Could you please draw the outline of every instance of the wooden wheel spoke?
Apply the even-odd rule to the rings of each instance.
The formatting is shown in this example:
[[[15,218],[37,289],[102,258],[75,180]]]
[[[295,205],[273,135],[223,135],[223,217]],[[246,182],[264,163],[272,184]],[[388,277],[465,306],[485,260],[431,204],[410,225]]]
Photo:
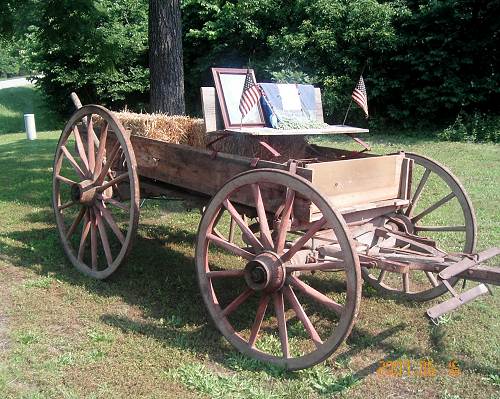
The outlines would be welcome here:
[[[276,240],[275,251],[279,254],[283,253],[287,233],[292,212],[295,195],[295,191],[288,188],[287,189],[284,206],[281,217],[281,221],[278,227],[278,232]]]
[[[409,216],[416,205],[424,187],[426,183],[431,172],[431,170],[430,169],[426,169],[422,177],[412,198],[410,202],[410,204],[406,211],[406,215]]]
[[[282,290],[277,292],[273,293],[273,299],[275,311],[278,327],[283,358],[287,359],[290,358],[290,354],[288,337],[287,330],[286,320],[284,306],[283,294]]]
[[[89,215],[89,210],[86,210],[86,212],[84,218],[84,223],[82,229],[82,234],[80,240],[79,248],[78,253],[78,258],[81,262],[83,260],[83,256],[85,247],[86,240],[90,230],[91,226],[91,221]]]
[[[222,315],[227,317],[228,316],[232,313],[243,303],[255,292],[252,289],[248,288],[237,297],[222,311]]]
[[[58,206],[58,210],[60,211],[75,205],[78,203],[74,201],[69,201],[64,204]]]
[[[99,234],[107,262],[107,263],[109,267],[113,263],[113,259],[106,230],[105,226],[103,222],[102,218],[98,209],[94,209],[94,213],[97,227],[99,231]]]
[[[60,148],[64,155],[80,178],[85,179],[86,179],[86,175],[80,166],[68,150],[63,144]]]
[[[427,231],[428,232],[465,232],[467,231],[466,226],[462,225],[464,226],[415,226],[415,231],[418,232],[422,231],[423,232]]]
[[[118,183],[123,181],[124,180],[129,178],[129,176],[128,172],[122,174],[103,184],[99,187],[97,189],[98,192],[101,192],[112,186],[114,186]]]
[[[269,294],[263,294],[259,302],[254,322],[251,331],[249,341],[248,343],[250,347],[254,347],[266,312],[270,298]]]
[[[99,175],[102,169],[103,159],[104,161],[104,155],[106,150],[106,146],[108,130],[109,126],[107,122],[106,122],[104,126],[101,130],[100,137],[100,141],[96,157],[96,162],[94,172],[94,179],[96,179]]]
[[[309,240],[323,227],[326,222],[326,218],[322,217],[319,221],[314,222],[307,232],[295,242],[289,250],[281,257],[281,261],[285,263],[289,261],[306,243]]]
[[[115,235],[119,240],[123,245],[125,241],[125,238],[119,227],[115,221],[110,211],[107,209],[101,204],[97,203],[97,206],[107,224],[109,225]]]
[[[109,157],[107,157],[106,162],[103,166],[99,175],[96,180],[96,185],[102,185],[103,182],[106,176],[112,165],[115,161],[118,154],[121,148],[119,142],[116,142],[111,151],[110,152]]]
[[[86,209],[85,207],[81,207],[80,211],[75,219],[67,232],[66,237],[66,239],[70,239],[73,234],[83,218],[86,213]]]
[[[81,137],[79,130],[77,126],[76,125],[73,129],[73,133],[75,137],[76,145],[80,159],[81,159],[88,172],[89,169],[89,164],[88,160]]]
[[[273,249],[273,244],[266,213],[264,205],[260,188],[257,184],[252,184],[252,190],[256,206],[257,214],[259,222],[261,237],[262,242],[266,249]]]
[[[294,276],[290,275],[288,279],[291,285],[292,285],[298,289],[303,293],[310,297],[319,303],[333,311],[340,316],[344,308],[343,306],[334,301],[328,297]]]
[[[439,200],[435,203],[417,215],[412,217],[411,219],[413,223],[417,223],[416,222],[432,212],[445,204],[455,197],[455,194],[452,192]]]
[[[91,245],[91,262],[92,268],[93,270],[97,270],[97,255],[98,257],[97,248],[97,232],[95,215],[93,213],[91,209],[90,212],[90,217],[91,221],[90,225]]]
[[[103,201],[112,205],[125,211],[129,211],[130,210],[128,205],[124,203],[118,201],[111,198],[103,198]]]
[[[264,248],[263,246],[257,238],[237,211],[232,204],[227,198],[223,203],[224,206],[238,225],[243,233],[247,238],[250,242],[253,247],[257,250],[263,250]]]
[[[207,277],[212,279],[217,278],[236,278],[243,277],[244,275],[244,270],[220,270],[216,271],[210,271],[206,273]]]
[[[425,273],[430,282],[433,287],[437,287],[439,284],[438,280],[436,278],[432,273],[433,272],[425,271]]]
[[[60,175],[56,175],[56,180],[57,180],[71,186],[75,184],[77,183],[72,180]]]
[[[292,307],[295,313],[304,326],[304,327],[315,344],[318,349],[323,342],[320,337],[296,296],[294,292],[291,287],[285,286],[283,290],[286,298]]]
[[[93,127],[93,122],[92,115],[90,115],[86,117],[88,122],[87,125],[87,138],[88,160],[88,167],[90,174],[91,172],[92,175],[95,170],[95,165],[96,161],[95,157],[94,140],[95,133]]]
[[[303,272],[312,271],[325,271],[339,269],[344,269],[344,261],[328,261],[326,262],[309,263],[303,264],[293,264],[286,266],[287,273],[297,271],[305,271]]]
[[[250,260],[254,259],[254,255],[232,243],[231,243],[220,238],[213,234],[207,234],[207,238],[217,246],[245,259]]]
[[[403,289],[405,293],[411,292],[410,291],[410,280],[409,273],[402,273]]]

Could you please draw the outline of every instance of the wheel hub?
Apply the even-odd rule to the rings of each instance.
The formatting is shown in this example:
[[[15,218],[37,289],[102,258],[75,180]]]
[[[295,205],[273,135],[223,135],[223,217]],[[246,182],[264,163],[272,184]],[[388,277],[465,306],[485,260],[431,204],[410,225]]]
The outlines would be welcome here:
[[[93,185],[94,182],[90,180],[86,180],[79,183],[73,184],[71,187],[71,197],[72,201],[80,203],[84,205],[89,205],[93,203],[96,197],[96,189]]]
[[[270,252],[264,252],[258,255],[252,260],[248,262],[245,268],[245,280],[249,288],[258,291],[273,292],[281,288],[284,283],[286,274],[284,265],[280,261],[278,256],[274,253],[269,251]]]

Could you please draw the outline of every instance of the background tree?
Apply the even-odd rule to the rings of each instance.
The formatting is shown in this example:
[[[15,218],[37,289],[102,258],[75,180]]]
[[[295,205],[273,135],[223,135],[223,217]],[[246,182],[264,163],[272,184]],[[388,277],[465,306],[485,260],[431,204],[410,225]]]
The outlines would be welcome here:
[[[159,112],[177,115],[185,113],[182,32],[180,0],[149,0],[149,56],[150,78],[150,107],[153,112]]]
[[[37,83],[47,95],[53,107],[66,113],[73,109],[68,94],[76,90],[83,103],[99,103],[119,109],[130,104],[142,109],[148,101],[147,32],[147,0],[43,0],[38,6],[39,17],[26,33],[27,52],[32,72],[44,75]]]

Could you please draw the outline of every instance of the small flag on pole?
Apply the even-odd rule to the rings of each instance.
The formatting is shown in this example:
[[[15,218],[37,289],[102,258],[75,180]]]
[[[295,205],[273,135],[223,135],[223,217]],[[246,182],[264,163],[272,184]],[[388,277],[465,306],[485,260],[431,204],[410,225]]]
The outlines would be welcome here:
[[[367,94],[366,89],[362,75],[361,75],[359,80],[352,94],[352,98],[355,103],[363,110],[366,116],[367,119],[369,115],[368,111],[367,96]]]
[[[242,118],[252,109],[259,100],[261,96],[261,92],[260,88],[254,81],[253,76],[249,68],[246,75],[246,76],[240,101],[239,108]]]

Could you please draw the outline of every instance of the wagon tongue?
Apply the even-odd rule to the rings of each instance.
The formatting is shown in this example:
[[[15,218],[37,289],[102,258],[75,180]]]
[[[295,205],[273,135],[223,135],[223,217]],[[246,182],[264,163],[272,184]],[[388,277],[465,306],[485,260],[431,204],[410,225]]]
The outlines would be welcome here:
[[[431,320],[435,321],[441,316],[452,311],[486,293],[491,292],[486,284],[489,283],[497,284],[500,279],[500,268],[489,267],[480,265],[480,263],[484,262],[496,256],[500,255],[500,248],[492,248],[473,255],[463,255],[462,259],[451,265],[443,269],[438,275],[438,279],[440,279],[452,295],[452,298],[434,306],[427,310],[427,314]],[[482,283],[473,288],[459,294],[455,290],[449,282],[451,277],[463,277],[466,279],[478,281]]]

